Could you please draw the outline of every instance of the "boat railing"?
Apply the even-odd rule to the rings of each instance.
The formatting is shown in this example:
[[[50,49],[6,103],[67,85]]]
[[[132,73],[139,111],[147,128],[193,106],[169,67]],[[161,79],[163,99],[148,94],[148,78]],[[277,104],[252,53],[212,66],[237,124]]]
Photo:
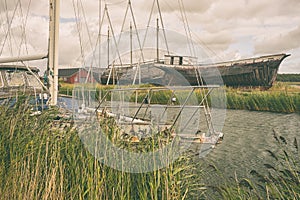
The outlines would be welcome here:
[[[120,116],[120,113],[113,113],[114,111],[119,112],[117,111],[124,112],[121,110],[128,109],[132,109],[131,116],[125,116],[131,118],[131,123],[134,124],[135,120],[148,120],[152,121],[151,116],[150,110],[156,108],[160,108],[162,112],[159,119],[163,119],[165,114],[166,114],[167,110],[173,109],[175,115],[170,119],[170,123],[168,128],[172,130],[177,126],[178,121],[182,115],[185,109],[191,109],[189,116],[185,116],[186,119],[184,124],[181,127],[179,131],[182,132],[189,126],[191,121],[194,119],[195,115],[199,114],[201,108],[203,109],[205,114],[207,124],[210,134],[214,133],[214,129],[211,120],[210,109],[208,103],[208,99],[213,90],[220,87],[219,85],[204,85],[202,86],[181,86],[159,87],[154,87],[116,88],[107,90],[101,98],[99,98],[98,106],[96,107],[95,112],[103,114],[104,110],[106,113],[107,111],[113,116]],[[151,98],[155,92],[165,92],[169,91],[168,95],[166,95],[169,99],[164,102],[153,102]],[[197,91],[199,92],[197,96],[197,103],[192,105],[190,104],[190,100],[192,95],[196,95]],[[124,93],[130,94],[130,98],[125,98],[121,96],[116,97],[116,100],[112,97],[115,92],[120,95],[124,95]],[[184,92],[184,97],[179,97],[181,98],[180,103],[177,98],[176,95],[182,94],[179,92]],[[149,118],[145,118],[146,116],[150,116],[150,120]],[[126,100],[125,104],[121,102]],[[159,125],[161,123],[158,121]]]
[[[112,68],[130,68],[139,66],[149,64],[157,64],[155,63],[163,64],[165,63],[165,59],[160,59],[159,61],[152,59],[154,60],[149,60],[145,61],[132,63],[133,64],[127,63],[118,64],[114,63],[110,64],[107,68],[111,69]]]
[[[222,65],[225,66],[232,66],[236,64],[242,64],[240,63],[249,64],[258,63],[262,62],[266,62],[274,60],[280,60],[284,57],[289,55],[285,54],[277,54],[275,55],[270,55],[252,58],[242,59],[231,61],[222,62],[212,63],[200,63],[188,65],[189,64],[182,64],[179,66],[201,66],[210,67]],[[124,67],[125,68],[135,67],[140,65],[153,64],[161,64],[168,65],[165,59],[160,59],[159,61],[155,60],[150,60],[142,62],[130,64],[113,64],[109,66],[110,69],[113,65],[113,67],[118,68]]]
[[[254,58],[242,59],[231,61],[224,62],[220,62],[209,64],[199,64],[199,66],[211,67],[218,66],[233,66],[237,64],[251,64],[255,63],[266,62],[274,60],[280,60],[284,57],[288,55],[285,54],[276,54],[278,55],[263,56]]]

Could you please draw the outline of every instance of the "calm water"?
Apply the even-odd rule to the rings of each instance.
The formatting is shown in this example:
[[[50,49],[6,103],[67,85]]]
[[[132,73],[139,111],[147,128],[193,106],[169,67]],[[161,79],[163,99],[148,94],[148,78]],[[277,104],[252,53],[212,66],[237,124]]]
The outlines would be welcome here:
[[[266,158],[267,154],[265,151],[267,149],[271,150],[276,147],[272,134],[274,129],[279,135],[283,136],[288,140],[292,142],[295,137],[300,141],[300,135],[299,131],[300,127],[300,114],[282,114],[267,112],[248,111],[240,110],[227,110],[226,113],[225,123],[222,131],[225,135],[223,142],[210,152],[201,162],[208,162],[212,161],[225,172],[232,173],[236,172],[239,174],[247,173],[254,168],[255,168]],[[71,109],[72,105],[72,99],[68,98],[61,98],[58,100]],[[201,118],[201,124],[205,123],[203,118]],[[193,111],[188,111],[183,114],[188,114]]]
[[[220,179],[232,179],[235,175],[236,172],[238,178],[251,178],[250,171],[255,170],[259,172],[264,172],[263,164],[273,162],[266,150],[276,151],[277,148],[273,136],[273,129],[280,135],[284,136],[291,145],[295,137],[300,141],[300,135],[299,131],[300,127],[300,114],[281,114],[265,112],[234,110],[227,110],[225,125],[223,131],[225,135],[224,141],[213,150],[205,159],[199,160],[199,163],[203,164],[214,163],[224,176],[224,178],[220,177],[215,173],[207,173],[207,177],[206,184],[219,185]]]
[[[225,172],[229,172],[235,170],[238,172],[246,172],[254,168],[265,159],[266,155],[265,150],[267,149],[272,150],[275,146],[273,136],[273,130],[275,130],[278,134],[283,136],[287,139],[292,142],[295,137],[300,141],[300,135],[299,131],[300,125],[300,114],[281,114],[265,112],[234,110],[227,110],[225,124],[223,130],[225,137],[223,143],[211,152],[209,156],[211,160],[213,160],[220,166],[224,168]]]

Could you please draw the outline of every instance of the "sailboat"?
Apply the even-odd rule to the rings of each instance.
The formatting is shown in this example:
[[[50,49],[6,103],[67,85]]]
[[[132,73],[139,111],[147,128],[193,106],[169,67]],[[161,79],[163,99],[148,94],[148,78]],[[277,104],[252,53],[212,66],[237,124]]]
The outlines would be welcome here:
[[[283,53],[281,54],[277,54],[251,58],[217,63],[213,64],[200,64],[196,63],[192,65],[184,61],[189,59],[188,57],[173,55],[166,55],[164,60],[158,62],[154,61],[151,63],[152,67],[165,72],[171,69],[174,69],[184,76],[188,81],[190,85],[196,85],[203,84],[198,80],[202,77],[204,85],[205,83],[205,79],[213,79],[219,75],[215,73],[215,69],[218,69],[223,81],[224,85],[232,87],[260,87],[268,90],[272,86],[276,79],[279,67],[283,60],[291,54],[287,54]],[[111,73],[111,69],[104,71],[101,77],[102,84],[110,84],[117,83],[119,80],[124,79],[124,75],[128,73],[130,67],[114,67],[114,80],[109,74]],[[149,62],[144,64],[139,64],[143,67],[149,66]],[[152,78],[151,75],[148,79],[149,83],[151,83]],[[148,78],[144,76],[144,81]],[[162,74],[161,79],[164,78]]]
[[[131,69],[148,68],[150,65],[152,69],[157,69],[157,72],[153,71],[147,74],[142,74],[144,83],[153,83],[153,77],[163,79],[165,78],[164,74],[171,70],[175,70],[186,78],[190,85],[194,86],[207,84],[218,76],[221,76],[224,85],[232,87],[260,87],[266,89],[271,88],[276,79],[278,70],[280,65],[290,54],[282,53],[244,59],[213,63],[207,63],[203,62],[193,55],[187,55],[173,54],[169,51],[165,32],[165,28],[163,25],[159,3],[159,1],[153,0],[153,6],[155,2],[158,8],[159,18],[157,18],[156,36],[152,35],[151,37],[156,37],[157,42],[156,51],[156,57],[151,60],[144,60],[133,63],[131,58],[130,64],[115,64],[114,62],[107,64],[107,70],[104,71],[101,76],[101,84],[117,84],[119,80],[124,79],[128,76],[128,73],[135,73]],[[159,57],[160,52],[159,41],[159,32],[162,32],[166,43],[167,51],[163,58]],[[191,34],[187,33],[187,41],[191,40]],[[147,26],[147,32],[152,13],[151,12]],[[158,20],[161,20],[161,29],[159,26]],[[185,30],[189,29],[189,25],[185,25]],[[183,22],[188,23],[186,17]],[[132,35],[132,29],[130,27],[130,35]],[[143,45],[139,47],[143,50]],[[185,16],[185,13],[181,14]],[[132,41],[132,36],[130,38]]]
[[[59,0],[50,0],[50,14],[49,33],[48,54],[21,56],[9,58],[0,58],[0,99],[13,98],[19,95],[33,96],[38,102],[42,104],[40,108],[46,108],[49,104],[54,106],[57,104],[58,86],[58,47],[59,13]],[[41,60],[44,59],[48,59],[48,64],[47,75],[46,73],[43,82],[38,75],[39,69],[34,67],[30,67],[23,62],[28,61]],[[11,63],[21,62],[22,65],[11,64]]]

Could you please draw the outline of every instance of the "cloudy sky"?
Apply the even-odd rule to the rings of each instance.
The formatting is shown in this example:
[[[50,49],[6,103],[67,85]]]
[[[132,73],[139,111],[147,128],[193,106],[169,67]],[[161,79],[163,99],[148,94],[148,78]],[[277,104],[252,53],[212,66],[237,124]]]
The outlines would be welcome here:
[[[182,18],[181,8],[179,1],[183,2],[193,39],[200,46],[211,56],[216,57],[216,61],[224,61],[278,53],[287,53],[292,55],[282,62],[279,72],[284,73],[300,73],[300,0],[294,0],[179,0],[160,0],[164,27],[170,32],[185,34],[184,24]],[[95,47],[99,30],[99,14],[103,15],[104,6],[106,3],[115,34],[120,32],[128,0],[102,0],[100,12],[99,0],[61,0],[61,7],[59,53],[59,64],[64,67],[80,65],[82,60],[89,55]],[[49,0],[0,0],[0,58],[14,56],[47,53]],[[138,28],[142,29],[146,28],[153,1],[149,0],[131,0],[134,14]],[[103,21],[101,41],[104,41],[107,33],[108,21],[106,16]],[[159,16],[155,5],[150,27],[155,27],[155,19]],[[129,11],[123,31],[129,31],[129,23],[132,19]],[[47,61],[34,61],[29,65],[39,65],[43,71]]]

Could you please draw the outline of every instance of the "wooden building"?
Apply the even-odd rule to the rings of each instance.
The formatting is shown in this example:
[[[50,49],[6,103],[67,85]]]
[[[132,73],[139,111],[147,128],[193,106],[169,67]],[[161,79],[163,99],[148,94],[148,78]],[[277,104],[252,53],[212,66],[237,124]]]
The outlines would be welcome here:
[[[63,81],[64,82],[72,84],[79,83],[84,83],[86,82],[91,83],[95,83],[97,82],[97,78],[94,76],[96,75],[95,72],[90,73],[90,76],[88,70],[83,68],[65,68],[63,69],[59,69],[58,73],[59,79]],[[87,78],[88,76],[88,80],[86,80]]]

